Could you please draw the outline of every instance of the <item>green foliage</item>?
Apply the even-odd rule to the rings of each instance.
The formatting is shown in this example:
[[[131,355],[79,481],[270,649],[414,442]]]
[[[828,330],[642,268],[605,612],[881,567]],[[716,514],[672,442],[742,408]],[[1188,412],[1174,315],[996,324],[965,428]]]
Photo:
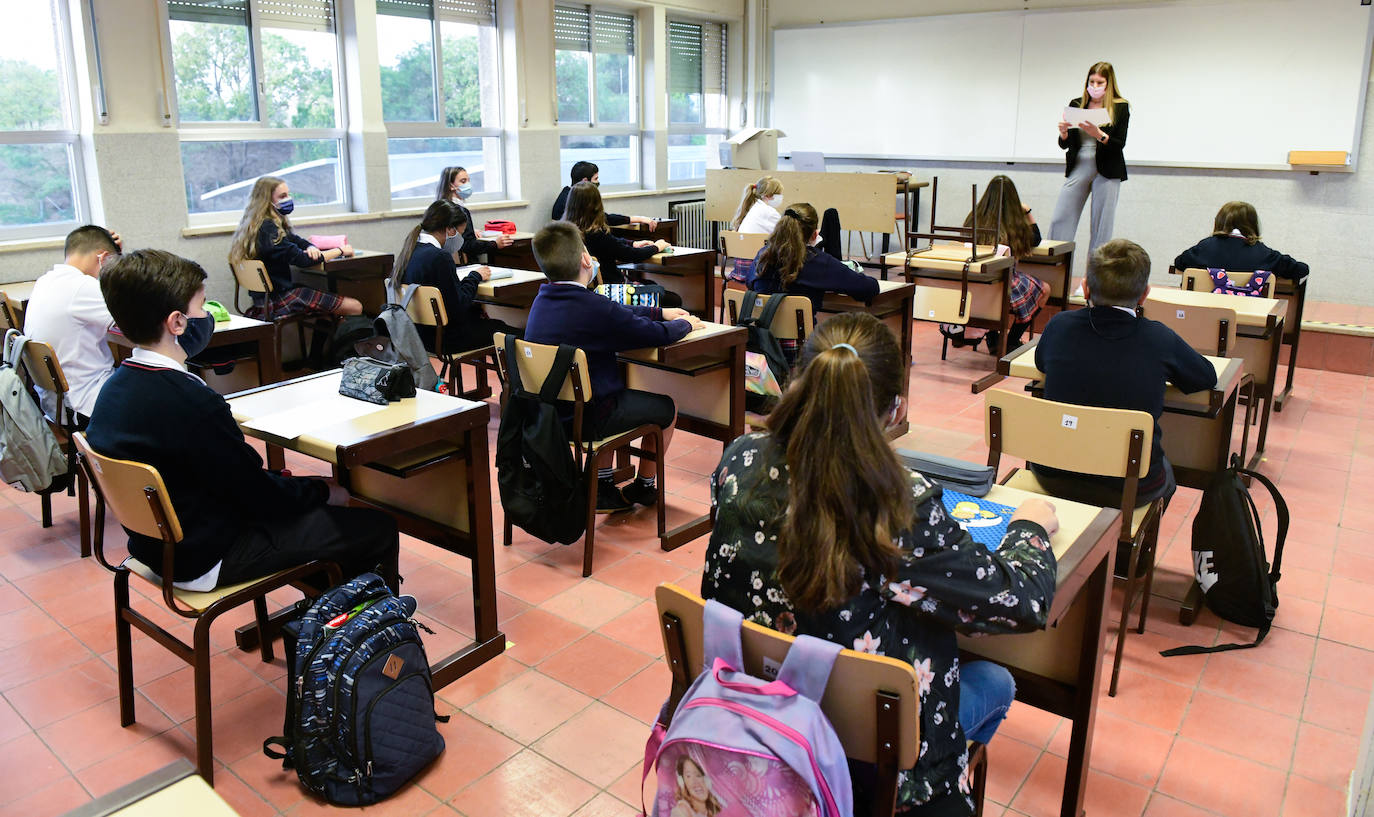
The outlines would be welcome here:
[[[61,144],[0,145],[0,227],[75,219],[66,145]],[[62,129],[63,123],[59,77],[56,71],[13,59],[0,59],[0,130]]]
[[[478,40],[476,36],[453,37],[445,36],[442,41],[443,69],[443,90],[445,122],[448,127],[482,127],[480,56]]]
[[[629,123],[632,119],[630,108],[630,90],[632,86],[632,58],[628,55],[597,54],[595,62],[596,76],[596,104],[598,121],[602,123]]]
[[[52,69],[44,69],[26,62],[10,59],[0,59],[0,88],[5,89],[0,95],[0,130],[61,129],[63,124],[58,73]]]
[[[310,128],[332,128],[336,125],[333,72],[331,68],[313,66],[304,47],[283,36],[265,31],[261,36],[265,70],[267,74],[268,124],[275,127]]]
[[[585,53],[559,50],[555,55],[556,93],[558,104],[558,120],[565,122],[590,122],[588,86],[588,57]]]
[[[420,42],[399,56],[395,64],[380,67],[384,120],[389,121],[402,121],[426,122],[435,120],[433,89],[434,85],[432,45],[428,42]]]
[[[253,73],[248,27],[238,25],[195,23],[174,20],[171,24],[173,58],[179,116],[182,121],[199,122],[249,121],[256,117],[256,103],[253,92]]]

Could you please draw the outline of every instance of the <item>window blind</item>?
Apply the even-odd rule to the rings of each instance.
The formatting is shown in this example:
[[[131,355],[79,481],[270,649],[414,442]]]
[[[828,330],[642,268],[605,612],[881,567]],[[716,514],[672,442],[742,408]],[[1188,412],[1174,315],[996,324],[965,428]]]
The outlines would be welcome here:
[[[326,32],[334,31],[334,11],[333,0],[253,0],[254,20],[259,26]]]
[[[591,52],[590,21],[589,10],[585,7],[555,6],[554,29],[556,50]]]
[[[247,0],[168,0],[168,8],[170,19],[183,21],[227,24],[247,24]]]
[[[700,94],[703,89],[703,26],[695,23],[668,21],[668,70],[669,93]]]
[[[727,44],[728,28],[726,23],[712,24],[703,25],[703,91],[708,94],[722,94],[727,86]]]
[[[433,7],[430,0],[376,0],[376,13],[382,15],[415,18],[420,19],[433,19]]]
[[[481,25],[495,25],[495,0],[435,0],[435,15],[440,21]]]
[[[635,51],[635,18],[631,15],[591,9],[587,7],[555,6],[554,30],[555,34],[555,49],[559,50],[633,55]]]
[[[634,55],[635,51],[635,20],[633,16],[597,10],[593,12],[593,33],[594,49],[597,53]]]

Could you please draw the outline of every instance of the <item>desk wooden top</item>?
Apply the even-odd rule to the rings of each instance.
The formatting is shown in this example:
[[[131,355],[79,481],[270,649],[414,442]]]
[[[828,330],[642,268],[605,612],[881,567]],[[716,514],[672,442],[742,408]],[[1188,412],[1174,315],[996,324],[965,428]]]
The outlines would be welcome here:
[[[110,817],[181,817],[194,814],[198,817],[233,817],[238,814],[198,775],[192,774],[133,803],[114,812]]]
[[[1178,305],[1216,307],[1236,310],[1238,326],[1266,326],[1271,318],[1282,319],[1286,316],[1288,301],[1284,299],[1246,297],[1215,293],[1161,287],[1150,289],[1149,299]]]
[[[1212,404],[1214,395],[1228,395],[1237,384],[1243,372],[1243,362],[1237,358],[1223,358],[1204,356],[1214,368],[1217,378],[1217,385],[1211,389],[1205,389],[1189,394],[1183,393],[1171,384],[1166,385],[1165,398],[1166,405],[1207,407]],[[1045,376],[1035,365],[1034,355],[1035,343],[1029,343],[1007,356],[1007,366],[998,366],[1009,376],[1042,382]]]
[[[382,406],[374,406],[368,413],[345,419],[334,419],[331,412],[344,416],[372,405],[338,393],[342,370],[335,370],[240,393],[228,401],[234,418],[240,426],[289,412],[305,413],[315,419],[307,422],[308,430],[290,439],[244,427],[244,433],[337,465],[339,449],[360,444],[391,432],[476,410],[486,414],[490,411],[486,404],[422,390],[415,396]]]
[[[546,282],[547,278],[542,272],[507,268],[488,265],[492,271],[508,271],[512,273],[511,277],[480,282],[475,293],[480,297],[497,297],[504,289],[533,286],[536,288]],[[461,279],[469,271],[481,265],[469,265],[458,269],[458,275]]]
[[[36,281],[23,281],[4,284],[0,284],[0,292],[4,292],[9,300],[13,302],[26,303],[30,297]]]
[[[514,241],[531,241],[534,235],[534,232],[519,231],[506,234]],[[478,239],[490,241],[495,239],[500,234],[494,231],[487,231],[483,230],[476,233]]]
[[[673,253],[664,252],[655,254],[648,259],[649,263],[664,265],[673,259],[679,257],[698,255],[708,253],[712,253],[714,251],[696,248],[673,246]]]
[[[229,321],[223,322],[216,322],[214,326],[213,332],[217,334],[219,333],[230,332],[248,329],[256,329],[270,326],[273,324],[239,315],[231,314]]]
[[[675,343],[668,346],[631,350],[620,353],[619,357],[631,361],[656,362],[669,363],[709,354],[726,346],[735,345],[743,345],[747,340],[747,331],[742,327],[704,321],[701,328],[693,330]]]
[[[914,294],[916,284],[898,280],[878,280],[879,293],[867,307],[863,302],[846,295],[835,293],[827,293],[822,302],[822,311],[848,311],[863,310],[871,306],[878,306],[902,301]]]
[[[1032,258],[1063,256],[1074,251],[1075,245],[1073,241],[1042,240],[1040,244],[1034,246],[1027,255]]]
[[[968,264],[969,249],[955,245],[948,248],[938,246],[933,248],[928,248],[909,255],[903,251],[892,252],[883,256],[883,262],[888,266],[916,270],[955,273],[961,273],[967,264],[970,274],[997,274],[1012,267],[1015,259],[1009,256],[986,258]]]

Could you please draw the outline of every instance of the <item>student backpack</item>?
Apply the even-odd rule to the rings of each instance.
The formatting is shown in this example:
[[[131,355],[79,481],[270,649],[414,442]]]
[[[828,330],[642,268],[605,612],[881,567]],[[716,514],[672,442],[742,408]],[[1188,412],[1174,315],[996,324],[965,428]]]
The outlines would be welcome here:
[[[378,357],[389,362],[405,363],[413,372],[417,389],[434,392],[440,380],[430,363],[430,358],[407,311],[408,306],[420,286],[416,284],[404,285],[403,293],[400,301],[389,300],[372,324],[375,335],[390,339],[390,346],[380,352],[387,357]],[[392,288],[387,286],[388,295],[392,295]]]
[[[27,338],[15,329],[5,332],[3,356],[0,360],[0,480],[24,491],[35,492],[45,491],[66,475],[68,462],[39,406],[30,393],[19,371]]]
[[[758,294],[751,289],[745,293],[740,308],[740,312],[735,325],[745,327],[747,332],[746,352],[761,355],[780,388],[784,386],[789,372],[788,364],[780,343],[771,331],[772,322],[782,303],[786,293],[772,293],[759,316],[753,316]],[[745,396],[746,409],[762,414],[771,410],[775,397],[750,391]]]
[[[1163,656],[1191,655],[1257,647],[1268,634],[1278,603],[1276,585],[1280,578],[1280,564],[1289,524],[1289,513],[1286,503],[1272,482],[1261,474],[1240,467],[1238,457],[1233,455],[1230,467],[1217,473],[1205,490],[1192,529],[1192,551],[1196,579],[1202,588],[1206,605],[1221,618],[1244,626],[1259,628],[1255,641],[1249,644],[1226,644],[1209,647],[1183,646],[1160,652]],[[1259,513],[1242,477],[1251,478],[1265,487],[1273,499],[1277,515],[1278,531],[1272,568],[1267,560]]]
[[[570,369],[576,352],[576,347],[560,344],[552,367],[538,394],[527,391],[521,383],[515,336],[507,335],[505,346],[507,384],[495,455],[501,505],[507,520],[545,542],[571,544],[582,537],[586,528],[587,474],[577,467],[559,411],[558,395]]]
[[[654,817],[669,817],[682,791],[699,800],[712,798],[719,817],[789,817],[802,814],[823,817],[853,817],[853,796],[848,762],[841,742],[819,705],[841,646],[803,634],[794,641],[773,682],[742,673],[741,613],[710,599],[704,608],[703,671],[684,694],[665,731],[661,716],[646,745],[642,780],[657,763],[657,786],[651,813]]]
[[[354,806],[376,803],[398,790],[446,748],[434,724],[449,717],[436,715],[429,663],[413,617],[417,605],[413,596],[394,597],[380,576],[367,572],[322,594],[301,618],[283,628],[287,649],[288,689],[284,734],[264,741],[263,754],[283,761],[283,769],[294,768],[303,785],[333,805]]]

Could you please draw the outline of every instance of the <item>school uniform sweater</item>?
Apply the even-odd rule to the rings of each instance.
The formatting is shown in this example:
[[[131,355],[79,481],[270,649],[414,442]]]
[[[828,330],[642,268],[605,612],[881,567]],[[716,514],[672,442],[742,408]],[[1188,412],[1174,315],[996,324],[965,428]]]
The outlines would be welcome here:
[[[474,303],[477,287],[482,281],[481,275],[474,269],[459,277],[451,254],[439,246],[432,237],[422,232],[402,277],[403,283],[437,287],[441,293],[448,320],[444,336],[446,353],[466,350],[464,326],[482,317]],[[417,325],[416,329],[427,349],[434,349],[435,333],[433,327]]]
[[[102,455],[146,463],[159,470],[183,530],[183,540],[175,547],[175,581],[188,581],[202,576],[218,564],[244,530],[268,526],[326,502],[329,490],[323,481],[283,476],[264,470],[261,457],[245,440],[224,399],[198,379],[179,369],[127,359],[105,383],[96,402],[86,436],[91,446]],[[162,570],[162,541],[130,533],[129,552],[156,572]]]
[[[664,321],[659,307],[625,307],[580,285],[571,283],[547,283],[542,285],[531,307],[525,331],[525,340],[542,344],[567,344],[583,349],[586,354],[593,394],[599,403],[618,394],[626,388],[624,377],[616,360],[616,352],[662,346],[676,342],[691,331],[691,324],[685,319]]]
[[[877,279],[854,271],[832,256],[813,246],[806,249],[806,259],[796,279],[786,289],[787,294],[806,296],[812,301],[813,313],[819,311],[826,293],[833,292],[844,294],[866,303],[870,302],[880,291]],[[767,251],[767,246],[755,257],[752,277],[747,283],[752,290],[765,294],[774,294],[782,289],[779,277],[775,271],[763,265],[761,260]]]
[[[564,186],[557,197],[550,214],[554,220],[562,220],[570,192],[570,186]],[[609,212],[605,214],[608,225],[613,226],[619,226],[631,223],[631,219],[627,216]]]
[[[1213,366],[1167,326],[1109,305],[1057,313],[1047,324],[1035,349],[1035,364],[1044,375],[1044,398],[1079,405],[1146,411],[1154,418],[1150,471],[1141,485],[1142,489],[1155,486],[1164,479],[1162,437],[1160,425],[1166,383],[1171,383],[1186,394],[1215,386],[1216,376]],[[1035,471],[1074,478],[1080,475],[1037,465]],[[1081,477],[1117,488],[1122,481],[1096,477]]]
[[[277,241],[281,229],[270,219],[263,222],[258,232],[256,247],[256,258],[262,262],[272,282],[275,294],[283,293],[295,287],[291,278],[291,266],[310,267],[320,264],[320,260],[312,259],[306,251],[312,245],[305,239],[289,231]]]
[[[646,261],[659,252],[656,246],[635,247],[633,242],[615,235],[608,231],[589,231],[583,233],[584,244],[591,255],[596,258],[600,267],[600,278],[598,283],[623,283],[626,277],[618,268],[618,263],[629,263]]]
[[[1129,104],[1123,101],[1114,104],[1111,123],[1100,128],[1108,137],[1108,142],[1096,144],[1096,162],[1098,173],[1106,178],[1124,181],[1128,177],[1123,151],[1126,144],[1130,113]],[[1070,128],[1066,137],[1058,140],[1059,147],[1066,150],[1066,177],[1070,176],[1075,165],[1083,137],[1080,128]],[[1081,108],[1081,98],[1074,98],[1068,103],[1069,107]]]
[[[1269,271],[1279,277],[1291,280],[1301,279],[1310,273],[1308,265],[1270,248],[1261,242],[1247,244],[1244,238],[1232,235],[1219,236],[1213,235],[1204,239],[1179,255],[1174,262],[1174,267],[1180,270],[1190,268],[1214,268],[1237,272]]]

